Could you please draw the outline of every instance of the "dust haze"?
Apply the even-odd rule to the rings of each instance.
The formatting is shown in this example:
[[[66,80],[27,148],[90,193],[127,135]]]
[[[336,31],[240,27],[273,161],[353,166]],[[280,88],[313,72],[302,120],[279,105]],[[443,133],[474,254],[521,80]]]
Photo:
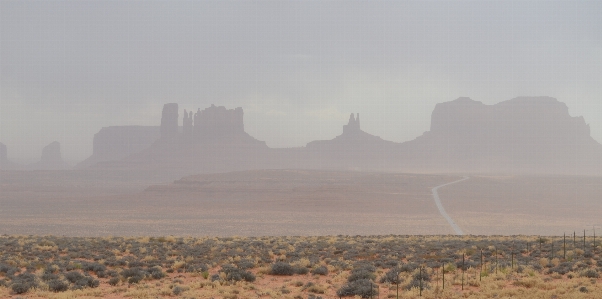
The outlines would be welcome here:
[[[599,227],[596,217],[602,213],[602,88],[602,23],[599,18],[602,8],[600,2],[456,1],[350,2],[210,1],[194,2],[0,1],[0,235],[133,236],[448,235],[555,235]]]

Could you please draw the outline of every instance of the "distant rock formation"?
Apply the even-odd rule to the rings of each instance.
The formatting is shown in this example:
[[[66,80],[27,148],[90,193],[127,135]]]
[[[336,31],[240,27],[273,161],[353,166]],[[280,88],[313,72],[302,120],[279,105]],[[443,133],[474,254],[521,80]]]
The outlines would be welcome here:
[[[183,132],[184,136],[190,137],[192,135],[193,131],[193,118],[192,111],[188,112],[184,108],[183,127]]]
[[[361,130],[359,112],[356,117],[351,113],[348,124],[343,126],[343,133],[331,140],[322,140],[309,142],[306,146],[308,160],[303,164],[321,169],[343,169],[366,170],[376,170],[385,168],[392,162],[386,162],[386,160],[392,160],[397,151],[397,147],[398,143],[384,140],[378,136],[375,136]]]
[[[170,139],[176,137],[178,133],[178,103],[167,103],[169,104],[164,104],[162,112],[161,125],[161,139]]]
[[[343,134],[355,134],[361,131],[360,126],[359,112],[358,114],[357,112],[357,118],[355,118],[353,113],[351,113],[348,124],[343,126]]]
[[[520,97],[493,105],[488,105],[466,98],[460,98],[454,101],[437,104],[432,114],[431,130],[415,140],[404,144],[402,150],[410,155],[404,155],[420,162],[424,166],[432,170],[439,168],[443,171],[453,171],[521,173],[549,173],[566,174],[595,173],[591,163],[600,165],[602,148],[590,135],[590,129],[582,117],[571,117],[568,112],[568,107],[554,98],[546,97]]]
[[[7,148],[5,144],[1,143],[0,144],[0,161],[6,161],[8,160],[7,155]]]
[[[1,143],[0,144],[0,170],[11,170],[20,169],[22,166],[18,164],[11,162],[13,161],[8,160],[7,150],[7,146],[5,144]]]
[[[150,147],[153,143],[159,139],[161,134],[159,126],[112,126],[108,127],[103,127],[99,132],[94,135],[93,144],[93,152],[91,156],[77,165],[77,169],[85,168],[100,162],[113,161],[121,160],[132,154],[138,153]]]
[[[121,148],[120,153],[133,153],[108,167],[132,167],[145,173],[171,179],[183,175],[257,169],[316,169],[386,171],[432,173],[470,173],[551,174],[602,174],[602,146],[590,137],[590,129],[582,117],[571,117],[565,104],[548,97],[521,97],[489,106],[465,97],[449,102],[437,104],[432,114],[430,130],[414,140],[402,143],[390,142],[361,130],[359,114],[351,114],[348,123],[343,126],[342,134],[330,140],[310,141],[305,147],[278,149],[268,148],[264,142],[255,139],[244,131],[243,108],[228,109],[213,105],[203,110],[199,109],[194,114],[184,109],[183,126],[180,132],[177,126],[177,104],[165,104],[160,131],[161,137],[145,137],[138,147]],[[107,148],[117,149],[117,138],[106,141]],[[136,133],[132,131],[123,140],[133,140]],[[95,156],[97,146],[95,137]]]
[[[242,135],[246,134],[244,130],[244,124],[243,119],[244,113],[241,107],[238,107],[234,109],[227,109],[223,106],[219,106],[211,105],[212,106],[202,110],[198,109],[197,113],[194,116],[194,135],[198,138],[212,138],[219,137],[219,138],[238,135]]]
[[[310,148],[329,146],[340,147],[341,150],[346,149],[351,149],[354,147],[371,147],[385,145],[392,145],[396,143],[384,140],[378,136],[372,135],[361,130],[360,125],[359,112],[355,118],[353,113],[350,116],[348,124],[343,126],[343,133],[331,140],[312,141],[306,145]]]
[[[56,141],[54,141],[48,145],[43,148],[41,157],[41,161],[45,163],[53,162],[58,161],[62,161],[62,158],[60,148],[60,143]]]
[[[61,153],[60,146],[60,142],[55,141],[45,146],[42,150],[41,161],[28,166],[27,168],[33,170],[65,170],[71,168],[63,159]]]
[[[153,169],[160,169],[161,173],[156,174],[168,177],[174,177],[178,175],[205,172],[217,172],[250,169],[267,166],[270,150],[265,143],[254,138],[244,131],[243,112],[242,108],[228,109],[222,106],[213,105],[203,110],[199,109],[194,115],[185,109],[182,132],[168,138],[161,137],[147,149],[132,155],[123,160],[119,167],[129,167],[123,165],[141,165]]]

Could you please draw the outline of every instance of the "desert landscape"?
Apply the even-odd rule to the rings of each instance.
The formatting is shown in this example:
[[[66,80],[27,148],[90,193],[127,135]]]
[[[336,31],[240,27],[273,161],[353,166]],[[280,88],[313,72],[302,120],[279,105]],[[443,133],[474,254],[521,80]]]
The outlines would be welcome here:
[[[99,237],[93,238],[44,236],[4,236],[0,236],[0,295],[4,298],[122,298],[308,298],[312,299],[349,297],[362,298],[596,298],[601,291],[599,274],[602,269],[599,243],[596,248],[592,238],[580,238],[575,242],[569,238],[524,236],[501,237],[469,236],[397,236],[391,235],[369,236],[262,237],[122,237]]]
[[[377,1],[116,1],[88,0],[20,1],[0,0],[0,299],[148,298],[217,299],[532,298],[545,299],[602,298],[602,221],[602,56],[602,1]]]
[[[499,175],[436,175],[341,171],[297,170],[253,170],[188,176],[169,183],[151,183],[126,174],[119,181],[106,180],[101,173],[52,171],[40,172],[3,172],[1,177],[0,244],[0,296],[10,298],[149,298],[164,297],[201,298],[332,298],[352,296],[366,298],[449,298],[527,297],[532,298],[595,298],[600,289],[599,284],[601,242],[595,239],[596,217],[602,211],[596,197],[602,185],[600,177]],[[436,185],[442,207],[467,236],[458,236],[437,208],[433,195]],[[442,268],[446,274],[444,290]]]
[[[0,179],[0,234],[25,234],[79,236],[111,236],[116,235],[139,236],[220,236],[351,235],[412,235],[416,234],[439,235],[456,234],[439,211],[433,198],[432,188],[461,179],[463,175],[439,175],[303,170],[252,170],[248,171],[194,175],[163,184],[129,180],[125,174],[122,181],[104,181],[98,175],[88,180],[82,171],[77,175],[59,172],[18,173],[29,178],[5,174]],[[581,176],[518,176],[467,175],[470,179],[438,189],[442,205],[450,216],[467,235],[561,235],[585,230],[592,236],[594,227],[601,229],[598,221],[602,206],[598,198],[602,191],[602,178]]]

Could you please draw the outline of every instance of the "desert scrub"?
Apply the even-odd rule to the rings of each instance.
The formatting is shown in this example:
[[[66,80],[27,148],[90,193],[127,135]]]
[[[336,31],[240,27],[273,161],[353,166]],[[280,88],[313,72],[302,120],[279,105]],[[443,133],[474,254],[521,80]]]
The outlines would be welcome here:
[[[404,286],[404,289],[409,290],[413,289],[414,288],[418,288],[422,290],[430,289],[430,285],[431,277],[428,272],[426,268],[415,272],[412,276],[411,280],[408,284]]]
[[[293,266],[287,263],[283,262],[275,262],[271,267],[270,274],[273,275],[283,275],[290,276],[295,274],[295,270]]]
[[[50,291],[55,292],[63,292],[68,290],[69,286],[68,282],[62,280],[56,279],[54,279],[47,282]]]
[[[225,274],[225,280],[228,281],[241,281],[254,282],[256,279],[255,275],[251,272],[241,269],[234,267],[236,266],[230,265],[224,265],[220,271],[220,272]]]
[[[589,269],[580,273],[581,278],[582,277],[593,278],[599,278],[599,275],[597,271],[593,269]]]
[[[336,295],[340,297],[344,297],[359,296],[362,298],[370,298],[373,296],[377,296],[378,294],[377,292],[378,288],[371,280],[367,279],[359,279],[347,283],[337,290]]]
[[[343,293],[354,293],[363,286],[380,286],[381,298],[387,298],[399,272],[399,290],[405,292],[403,298],[417,295],[418,282],[422,281],[427,296],[432,296],[441,285],[441,265],[446,264],[446,292],[460,289],[462,257],[465,253],[466,287],[485,298],[492,298],[496,291],[498,297],[513,294],[518,297],[516,290],[548,292],[546,298],[551,297],[553,290],[562,289],[563,295],[578,291],[579,287],[586,285],[590,296],[602,291],[596,275],[587,273],[600,273],[601,259],[596,255],[588,258],[571,246],[572,259],[563,260],[558,252],[562,239],[550,237],[539,252],[538,237],[525,236],[505,237],[445,236],[345,236],[229,238],[173,238],[173,242],[156,238],[70,238],[50,236],[0,236],[0,297],[17,296],[13,289],[24,292],[25,296],[63,291],[62,282],[68,284],[67,296],[72,292],[107,295],[113,293],[173,296],[173,286],[190,287],[190,291],[181,295],[202,297],[199,292],[201,287],[188,282],[191,277],[197,283],[203,282],[202,293],[217,297],[236,295],[240,299],[267,293],[274,296],[307,298],[311,290],[326,298],[335,297],[338,289]],[[280,290],[262,286],[264,279],[282,282],[291,293],[285,294]],[[416,280],[415,275],[422,265],[431,275],[431,279]],[[484,257],[482,269],[491,274],[479,281],[481,249]],[[240,289],[240,294],[227,291],[218,296],[218,289]],[[254,282],[245,281],[246,272],[257,275]],[[571,278],[571,287],[564,287],[562,280],[553,278]],[[109,287],[93,289],[95,280]],[[277,275],[269,275],[276,264],[285,266],[276,269]],[[510,255],[514,249],[514,270],[511,269]],[[515,282],[514,291],[502,287]],[[414,283],[412,290],[404,290],[404,286]],[[470,297],[477,296],[465,291],[463,295]],[[47,250],[54,243],[58,250]],[[309,270],[313,276],[303,276]],[[294,281],[287,275],[296,275]],[[519,272],[518,264],[525,269]],[[438,269],[435,276],[431,269]]]
[[[325,266],[319,266],[319,267],[312,269],[311,273],[315,275],[324,275],[322,276],[328,275],[328,268]]]

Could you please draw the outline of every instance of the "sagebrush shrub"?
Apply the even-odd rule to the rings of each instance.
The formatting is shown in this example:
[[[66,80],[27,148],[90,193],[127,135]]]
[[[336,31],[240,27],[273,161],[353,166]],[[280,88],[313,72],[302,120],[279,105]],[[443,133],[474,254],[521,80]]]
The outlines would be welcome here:
[[[241,281],[243,280],[249,282],[253,282],[257,279],[256,278],[254,274],[248,271],[237,268],[231,265],[227,265],[223,266],[220,272],[222,272],[226,274],[226,280],[229,281]]]
[[[370,298],[377,295],[377,286],[373,284],[372,280],[366,279],[360,279],[348,283],[340,288],[337,292],[337,296],[342,297],[360,296],[362,298]]]
[[[76,271],[72,271],[68,272],[64,275],[67,280],[71,283],[75,283],[80,280],[84,278],[84,275]]]
[[[184,290],[183,288],[179,286],[175,286],[172,290],[173,294],[177,296],[181,294],[181,293],[185,291]]]
[[[399,275],[401,271],[397,268],[393,268],[387,272],[380,280],[380,283],[389,283],[396,284],[400,283],[400,279]]]
[[[131,276],[130,278],[129,276],[128,283],[132,284],[136,284],[143,280],[144,277],[142,276]]]
[[[305,267],[293,267],[294,271],[295,274],[304,275],[308,273],[309,273],[309,269]]]
[[[599,275],[597,271],[593,269],[590,269],[583,271],[581,274],[582,277],[593,278],[599,278]]]
[[[13,283],[11,287],[12,291],[17,294],[23,294],[27,292],[31,287],[31,285],[27,283],[16,282],[18,283]]]
[[[312,274],[319,275],[327,275],[328,273],[328,268],[324,266],[319,266],[311,271]]]
[[[366,279],[370,280],[374,280],[376,278],[375,274],[365,269],[361,269],[356,271],[354,270],[348,278],[348,281],[351,282],[358,280]]]
[[[414,288],[419,288],[420,290],[420,286],[422,286],[422,290],[430,289],[430,284],[426,281],[421,281],[418,279],[413,279],[403,288],[406,290],[410,290]]]
[[[47,282],[50,291],[55,292],[62,292],[67,291],[69,286],[68,283],[62,280],[56,279],[54,279]]]
[[[295,269],[290,264],[282,262],[277,262],[272,265],[271,269],[270,274],[275,275],[284,275],[289,276],[294,274],[295,273]]]
[[[119,277],[112,277],[109,281],[108,283],[112,286],[116,286],[119,282],[120,281]]]

